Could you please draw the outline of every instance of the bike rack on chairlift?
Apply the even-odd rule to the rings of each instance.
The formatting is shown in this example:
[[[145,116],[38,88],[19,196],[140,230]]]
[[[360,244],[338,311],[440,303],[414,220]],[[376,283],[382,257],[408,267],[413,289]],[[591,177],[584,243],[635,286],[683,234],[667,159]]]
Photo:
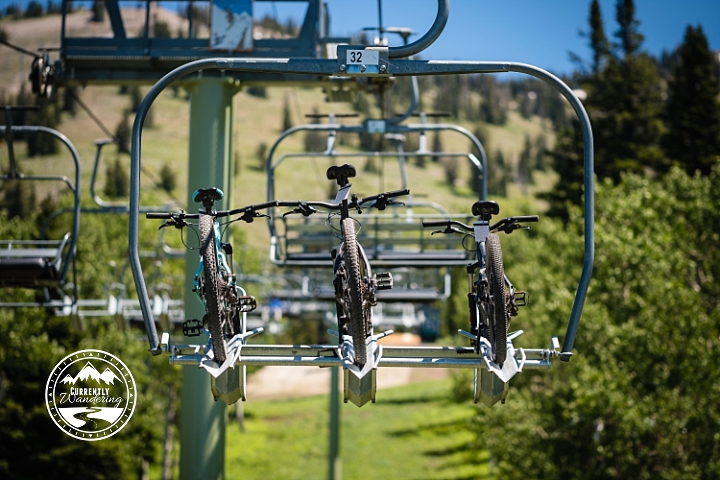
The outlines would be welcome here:
[[[72,264],[73,278],[76,272],[75,261],[80,221],[80,165],[78,152],[68,138],[58,131],[42,126],[12,126],[12,111],[25,110],[34,110],[39,107],[15,107],[5,106],[6,126],[0,126],[0,134],[4,134],[7,145],[10,167],[10,173],[0,176],[1,180],[59,181],[65,183],[74,196],[72,229],[60,240],[46,240],[43,235],[42,240],[0,240],[0,286],[28,289],[41,289],[44,293],[44,301],[26,302],[1,302],[0,307],[61,307],[74,304],[77,300],[77,290],[76,281],[68,282],[68,273]],[[38,133],[51,135],[61,141],[69,149],[75,165],[74,184],[66,176],[50,175],[25,175],[19,171],[14,151],[14,136],[18,133]],[[73,291],[65,291],[69,282]]]
[[[158,337],[138,253],[141,130],[148,111],[159,94],[174,81],[192,73],[207,69],[267,72],[289,74],[380,76],[409,76],[516,72],[533,76],[554,86],[569,102],[579,119],[584,142],[584,251],[583,266],[561,349],[557,337],[552,337],[549,348],[514,348],[513,341],[521,332],[513,332],[508,337],[508,357],[501,370],[492,367],[481,354],[474,353],[473,348],[450,346],[426,347],[394,347],[377,345],[377,340],[389,333],[385,332],[370,337],[374,354],[362,377],[351,375],[345,368],[345,399],[360,405],[375,399],[375,369],[381,367],[465,368],[475,370],[475,400],[490,406],[506,397],[510,378],[524,369],[549,368],[553,359],[570,360],[592,272],[594,257],[593,139],[590,121],[582,104],[569,87],[558,78],[542,69],[528,64],[512,62],[406,60],[399,59],[419,52],[432,42],[425,35],[421,40],[403,48],[401,54],[393,47],[339,46],[336,60],[302,59],[274,59],[252,60],[220,58],[198,60],[179,67],[166,75],[150,89],[139,108],[133,125],[129,243],[133,273],[152,354],[169,352],[172,365],[200,365],[207,347],[202,345],[172,345],[168,333]],[[259,333],[259,329],[237,336],[231,341],[239,343],[238,365],[269,365],[286,366],[309,365],[324,367],[343,366],[338,345],[249,345],[248,338]],[[241,369],[235,369],[238,378],[230,376],[218,380],[226,387],[240,392],[240,397],[245,399],[244,380],[239,378]],[[352,62],[351,52],[368,52],[373,63],[360,65]],[[441,6],[448,3],[438,0]]]

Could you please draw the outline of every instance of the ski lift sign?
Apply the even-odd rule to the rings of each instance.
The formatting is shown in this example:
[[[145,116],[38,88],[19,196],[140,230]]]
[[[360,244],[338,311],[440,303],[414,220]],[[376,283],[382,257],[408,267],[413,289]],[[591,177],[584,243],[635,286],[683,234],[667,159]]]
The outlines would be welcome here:
[[[211,7],[211,24],[210,49],[214,50],[237,51],[251,51],[253,46],[253,31],[252,0],[213,0]]]

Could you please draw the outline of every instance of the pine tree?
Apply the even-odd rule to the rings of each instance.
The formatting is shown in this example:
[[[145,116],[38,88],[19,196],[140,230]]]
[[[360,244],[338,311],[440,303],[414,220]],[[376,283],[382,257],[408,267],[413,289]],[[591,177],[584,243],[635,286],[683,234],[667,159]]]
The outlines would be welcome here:
[[[289,100],[287,95],[285,94],[283,104],[283,113],[282,130],[283,132],[293,127],[290,110],[289,104]]]
[[[604,31],[603,22],[600,7],[598,0],[593,0],[591,4],[590,25],[591,29],[590,36],[590,45],[593,52],[593,58],[592,69],[594,74],[597,74],[600,70],[605,58],[609,53],[609,47],[608,40]]]
[[[616,6],[616,19],[619,25],[619,30],[614,35],[620,39],[620,46],[624,55],[633,55],[638,51],[642,43],[644,36],[638,32],[639,21],[635,17],[635,8],[633,0],[618,0]]]
[[[672,70],[672,75],[668,83],[668,98],[666,106],[665,119],[668,130],[662,142],[663,149],[669,159],[676,162],[690,174],[698,170],[704,175],[708,175],[713,165],[720,156],[720,105],[718,98],[720,87],[713,71],[713,57],[706,38],[701,27],[687,26],[684,43],[679,46],[677,53],[677,61]]]
[[[534,183],[532,168],[533,167],[532,162],[533,158],[532,145],[530,137],[527,133],[525,139],[524,146],[519,158],[518,165],[518,180],[524,192],[526,191],[527,186]]]

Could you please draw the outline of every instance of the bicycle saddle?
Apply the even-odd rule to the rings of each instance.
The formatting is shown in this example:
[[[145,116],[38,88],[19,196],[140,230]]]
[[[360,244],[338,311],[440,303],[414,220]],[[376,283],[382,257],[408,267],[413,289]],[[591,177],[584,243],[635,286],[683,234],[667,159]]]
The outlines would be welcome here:
[[[348,178],[356,177],[356,169],[353,165],[349,164],[344,164],[340,166],[332,166],[327,170],[326,175],[328,180],[337,180],[338,184],[344,186]]]
[[[483,201],[479,201],[474,203],[472,207],[472,216],[490,216],[499,214],[500,209],[498,203],[494,201],[488,200]]]
[[[197,203],[201,203],[206,204],[206,202],[212,203],[216,201],[220,200],[224,197],[224,193],[219,188],[215,187],[208,188],[203,188],[199,189],[193,193],[193,201]]]

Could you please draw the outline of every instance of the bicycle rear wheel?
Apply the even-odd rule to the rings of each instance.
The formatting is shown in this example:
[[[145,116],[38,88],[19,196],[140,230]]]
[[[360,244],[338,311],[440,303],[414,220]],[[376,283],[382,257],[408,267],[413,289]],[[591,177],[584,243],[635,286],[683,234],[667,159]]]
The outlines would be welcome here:
[[[495,362],[501,366],[506,359],[507,351],[506,345],[507,341],[508,318],[506,304],[506,295],[503,260],[500,242],[498,236],[494,234],[489,234],[487,240],[486,246],[487,260],[487,276],[490,293],[489,309],[488,314],[491,323],[490,327],[494,334],[494,343],[493,347],[495,355]]]
[[[226,359],[226,347],[223,335],[223,326],[225,314],[221,301],[220,286],[221,281],[217,256],[216,244],[213,226],[214,221],[211,215],[201,215],[199,221],[201,244],[201,253],[204,264],[203,274],[204,278],[204,291],[209,329],[215,358],[218,363],[223,363]]]
[[[368,316],[369,303],[364,301],[367,287],[362,281],[355,227],[353,219],[347,218],[342,221],[343,249],[345,270],[347,277],[347,288],[345,292],[346,297],[344,302],[347,309],[346,315],[349,319],[355,354],[355,361],[358,366],[363,367],[367,360],[366,335],[366,320]]]

